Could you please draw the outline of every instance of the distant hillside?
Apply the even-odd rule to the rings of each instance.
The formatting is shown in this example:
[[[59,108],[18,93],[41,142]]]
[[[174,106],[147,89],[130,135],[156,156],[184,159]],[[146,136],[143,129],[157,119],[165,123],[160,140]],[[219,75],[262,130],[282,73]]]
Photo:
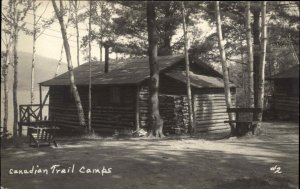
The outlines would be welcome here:
[[[35,87],[37,90],[38,84],[38,83],[49,79],[53,78],[57,67],[58,60],[44,57],[38,55],[36,56],[35,67]],[[30,90],[31,76],[31,64],[32,54],[30,53],[23,52],[19,52],[19,63],[18,67],[19,83],[18,88],[21,90]],[[67,71],[67,64],[63,63],[60,67],[59,71],[59,75]],[[13,71],[14,70],[10,69],[9,76],[10,83],[8,88],[12,88],[13,78]]]

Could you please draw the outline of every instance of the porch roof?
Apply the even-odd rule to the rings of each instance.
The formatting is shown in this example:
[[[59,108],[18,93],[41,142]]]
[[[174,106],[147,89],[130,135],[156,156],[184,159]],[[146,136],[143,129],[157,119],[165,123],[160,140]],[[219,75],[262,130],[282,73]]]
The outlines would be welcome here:
[[[190,71],[190,80],[191,86],[193,86],[199,88],[220,88],[224,87],[224,83],[222,78],[215,77],[211,76],[202,75],[194,74],[194,73]],[[169,76],[170,77],[183,82],[186,84],[186,72],[184,71],[179,71],[173,70],[165,73],[165,75]],[[230,87],[234,87],[234,83],[230,83]]]

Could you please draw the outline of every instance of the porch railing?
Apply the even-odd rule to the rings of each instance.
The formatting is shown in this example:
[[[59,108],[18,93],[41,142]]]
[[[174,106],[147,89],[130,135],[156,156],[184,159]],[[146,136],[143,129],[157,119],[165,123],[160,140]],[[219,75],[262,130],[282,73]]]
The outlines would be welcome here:
[[[19,122],[23,123],[27,123],[39,121],[43,120],[43,108],[46,106],[48,106],[48,104],[44,104],[42,107],[40,104],[30,104],[28,105],[20,105],[19,108],[19,118],[20,116]]]

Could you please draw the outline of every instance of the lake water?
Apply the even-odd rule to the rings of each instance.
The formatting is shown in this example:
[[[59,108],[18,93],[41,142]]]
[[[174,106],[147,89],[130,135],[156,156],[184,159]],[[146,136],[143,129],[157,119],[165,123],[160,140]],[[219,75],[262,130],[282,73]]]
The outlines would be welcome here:
[[[8,126],[8,130],[11,134],[12,133],[13,125],[13,113],[14,115],[13,108],[13,97],[12,90],[10,90],[9,93],[9,109]],[[30,91],[26,90],[19,90],[18,93],[18,105],[26,104],[30,104]],[[1,127],[3,123],[4,107],[4,92],[5,91],[1,90]],[[39,92],[37,89],[35,92],[35,98],[34,102],[35,104],[39,104]],[[46,115],[47,115],[48,111],[48,107],[46,105],[45,108],[43,110],[43,114]],[[42,91],[43,99],[47,93],[48,89],[45,89]],[[48,99],[46,103],[47,105],[48,101]],[[2,90],[2,87],[1,88]]]

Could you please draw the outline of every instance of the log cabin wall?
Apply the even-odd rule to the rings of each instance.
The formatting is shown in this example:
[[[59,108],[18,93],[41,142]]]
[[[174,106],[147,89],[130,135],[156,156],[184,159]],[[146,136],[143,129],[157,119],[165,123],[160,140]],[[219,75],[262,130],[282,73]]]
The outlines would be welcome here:
[[[115,130],[135,130],[135,108],[136,86],[114,86],[112,87],[95,87],[93,92],[94,96],[93,104],[92,117],[92,125],[95,131],[107,132],[111,132]]]
[[[76,106],[71,95],[71,91],[70,87],[64,86],[52,86],[48,89],[50,90],[49,97],[49,118],[55,120],[58,127],[69,128],[77,129],[81,126],[79,126],[79,121]],[[78,88],[83,106],[85,114],[86,112],[85,105],[83,104],[88,104],[87,101],[87,95],[85,99],[83,95],[81,95],[82,92]]]
[[[226,108],[224,89],[222,88],[210,88],[204,89],[192,87],[193,104],[194,114],[195,112],[196,128],[197,132],[206,132],[210,133],[230,131],[230,125],[223,122],[228,120],[228,115],[226,111],[227,107]],[[160,87],[159,104],[160,114],[164,122],[164,133],[172,133],[175,131],[171,128],[178,127],[187,132],[189,123],[188,109],[188,105],[186,93],[186,86],[181,82],[165,76],[160,76]],[[142,128],[148,129],[149,123],[148,124],[149,106],[149,94],[147,82],[144,82],[140,89],[139,101],[140,111],[140,124]],[[235,107],[236,99],[235,88],[231,88],[231,94],[232,106]]]
[[[194,89],[193,101],[194,107],[195,116],[196,124],[196,132],[210,132],[212,133],[217,132],[225,132],[230,131],[230,125],[223,122],[228,120],[228,116],[226,104],[225,99],[224,89],[217,88],[215,89]],[[231,94],[232,106],[235,107],[236,98],[235,93],[235,89],[231,89]]]
[[[92,127],[95,131],[112,133],[115,130],[121,130],[125,129],[130,130],[135,130],[135,93],[136,88],[132,86],[110,87],[103,87],[95,86],[92,90]],[[50,94],[49,111],[51,118],[56,120],[58,126],[68,128],[79,128],[79,123],[76,106],[73,101],[70,93],[68,87],[60,87],[56,86],[54,87],[50,87]],[[86,119],[87,121],[88,105],[88,91],[87,87],[78,86],[78,90],[81,98],[82,104],[85,114]]]
[[[275,86],[274,87],[275,89],[273,97],[270,103],[277,116],[287,116],[294,119],[299,119],[299,80],[300,79],[297,78],[293,79],[278,79],[274,81]]]
[[[143,82],[139,89],[138,102],[136,99],[137,86],[106,87],[94,86],[92,93],[92,126],[96,131],[105,132],[112,132],[115,130],[121,130],[126,129],[131,130],[135,130],[136,126],[136,103],[138,103],[139,119],[140,128],[149,129],[149,92],[147,82]],[[224,124],[224,121],[228,119],[225,102],[224,89],[220,88],[212,89],[208,89],[192,88],[193,101],[197,130],[199,132],[204,132],[225,131],[230,129],[229,125]],[[160,81],[161,87],[159,99],[160,103],[160,112],[164,122],[164,132],[172,133],[174,127],[179,127],[186,131],[189,124],[187,98],[185,94],[187,88],[183,83],[168,77],[162,76]],[[57,121],[58,126],[63,127],[79,128],[79,122],[77,114],[77,110],[72,98],[69,87],[63,86],[52,86],[50,89],[49,116]],[[81,98],[84,111],[87,118],[88,104],[88,92],[87,87],[79,87],[78,88]],[[232,97],[233,105],[235,105],[235,90],[232,90]],[[115,104],[110,101],[117,101]]]

